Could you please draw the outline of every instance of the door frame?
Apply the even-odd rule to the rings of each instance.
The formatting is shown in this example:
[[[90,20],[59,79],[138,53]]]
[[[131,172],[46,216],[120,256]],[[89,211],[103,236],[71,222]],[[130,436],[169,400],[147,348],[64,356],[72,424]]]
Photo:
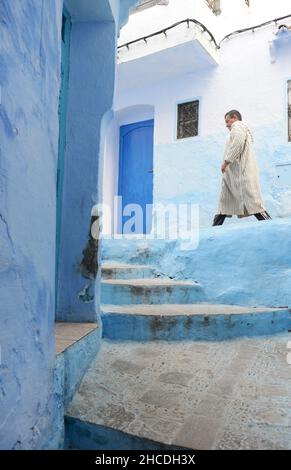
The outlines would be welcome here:
[[[118,196],[122,196],[122,180],[123,158],[123,138],[133,129],[137,129],[140,127],[145,127],[146,124],[148,127],[152,127],[153,131],[153,138],[152,159],[153,159],[154,153],[154,118],[150,118],[152,119],[147,119],[142,121],[138,121],[126,124],[121,125],[119,128],[119,160],[118,183]],[[123,206],[122,202],[118,209],[122,212],[118,214],[118,221],[117,232],[123,234]],[[151,199],[151,203],[153,203],[153,188],[152,190]],[[121,131],[124,127],[124,132]],[[151,165],[153,166],[153,160]],[[144,228],[143,232],[144,234],[145,227]],[[121,221],[121,226],[119,225]]]
[[[67,109],[68,101],[69,74],[70,54],[70,43],[72,24],[71,16],[64,4],[62,15],[61,44],[61,80],[59,96],[59,106],[58,110],[59,120],[58,160],[57,163],[56,196],[56,246],[55,283],[55,309],[57,312],[59,272],[59,261],[61,238],[62,216],[63,194],[63,188],[65,169],[65,158],[66,136]],[[63,69],[65,69],[65,73],[63,75]]]

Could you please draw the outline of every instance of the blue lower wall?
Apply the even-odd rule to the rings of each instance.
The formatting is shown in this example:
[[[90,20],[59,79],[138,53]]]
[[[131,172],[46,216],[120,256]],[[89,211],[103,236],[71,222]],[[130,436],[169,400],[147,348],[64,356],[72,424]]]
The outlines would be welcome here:
[[[141,438],[120,431],[86,422],[84,422],[74,418],[66,417],[66,449],[85,450],[101,450],[103,451],[110,450],[166,450],[183,449],[176,446],[172,446]]]
[[[101,338],[102,330],[98,327],[75,343],[57,356],[54,372],[54,391],[51,398],[53,411],[53,420],[54,424],[51,429],[47,429],[42,448],[49,450],[58,449],[62,449],[64,445],[65,432],[64,421],[65,409],[73,397],[85,373],[92,361],[96,356],[101,345]]]
[[[263,305],[271,307],[291,306],[291,240],[290,236],[291,226],[291,218],[266,221],[258,221],[254,219],[249,219],[243,224],[215,227],[200,231],[198,247],[185,244],[178,240],[139,240],[135,241],[123,240],[103,240],[102,256],[104,260],[118,260],[123,262],[144,263],[155,265],[161,273],[179,279],[186,279],[196,281],[200,284],[208,303],[233,304],[255,306]]]
[[[243,337],[251,337],[273,335],[277,333],[286,332],[291,329],[291,309],[284,309],[279,311],[258,313],[254,314],[224,315],[195,315],[191,316],[187,315],[164,315],[157,318],[153,315],[122,315],[106,313],[102,316],[103,326],[103,334],[104,338],[118,341],[153,341],[157,340],[170,341],[221,341]]]

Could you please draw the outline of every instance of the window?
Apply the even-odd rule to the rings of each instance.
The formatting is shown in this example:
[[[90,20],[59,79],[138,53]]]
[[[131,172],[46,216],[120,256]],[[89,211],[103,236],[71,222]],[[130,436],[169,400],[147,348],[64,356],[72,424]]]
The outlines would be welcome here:
[[[178,104],[177,135],[177,139],[182,139],[190,137],[197,136],[198,134],[198,128],[199,106],[199,101],[198,100],[194,101],[186,102]]]
[[[206,0],[206,2],[211,10],[212,10],[215,15],[219,15],[221,12],[220,4],[220,0]]]
[[[291,80],[289,80],[288,83],[288,118],[288,141],[291,142]]]

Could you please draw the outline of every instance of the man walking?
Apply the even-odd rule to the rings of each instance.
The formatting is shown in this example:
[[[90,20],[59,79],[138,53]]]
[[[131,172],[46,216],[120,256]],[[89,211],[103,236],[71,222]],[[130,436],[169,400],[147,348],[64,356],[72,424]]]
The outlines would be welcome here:
[[[236,110],[232,110],[225,114],[226,125],[230,132],[230,137],[226,145],[224,156],[224,160],[221,168],[222,174],[222,184],[218,212],[215,216],[213,222],[213,226],[224,224],[225,218],[235,215],[242,217],[253,215],[259,220],[266,220],[271,218],[264,207],[260,191],[259,176],[253,145],[253,138],[250,130],[246,124],[242,122],[242,118],[240,112]]]

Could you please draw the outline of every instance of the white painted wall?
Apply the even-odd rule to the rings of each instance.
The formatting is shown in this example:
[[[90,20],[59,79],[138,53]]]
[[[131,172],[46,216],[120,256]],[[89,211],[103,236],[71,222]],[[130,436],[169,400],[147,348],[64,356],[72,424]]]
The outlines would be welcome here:
[[[140,104],[153,106],[155,121],[154,148],[154,203],[165,202],[191,202],[199,204],[201,227],[209,226],[216,210],[220,188],[220,167],[225,141],[229,135],[224,123],[224,113],[230,109],[237,108],[242,112],[243,118],[253,130],[261,180],[262,192],[268,210],[275,217],[291,216],[291,177],[289,186],[286,182],[291,167],[278,167],[283,162],[291,162],[291,146],[287,137],[287,80],[291,78],[291,42],[283,46],[272,63],[269,47],[277,28],[274,24],[254,32],[244,33],[224,42],[219,52],[219,65],[153,83],[141,87],[137,86],[124,90],[119,82],[119,73],[117,68],[117,93],[115,97],[115,137],[110,137],[110,150],[105,173],[105,200],[110,201],[117,192],[118,136],[119,118],[125,109],[133,109]],[[177,102],[200,98],[199,137],[176,141],[176,112]],[[267,11],[263,12],[263,1],[253,0],[251,9],[246,11],[249,16],[251,24],[288,13],[285,1],[277,1],[278,11],[269,1]],[[148,15],[157,9],[166,9],[174,6],[175,0],[171,0],[169,7],[156,7],[132,16],[129,24],[140,15]],[[127,115],[127,123],[140,120],[138,114]],[[185,5],[196,5],[196,12],[198,3],[186,0],[180,0]],[[223,0],[222,7],[225,12],[225,5],[229,0]],[[232,30],[242,25],[234,22]],[[206,7],[203,2],[199,2],[201,10]],[[220,21],[222,16],[216,17],[212,14],[214,20]],[[231,222],[244,223],[233,218]],[[290,25],[291,19],[283,21]],[[242,1],[241,8],[247,8]],[[240,1],[232,0],[231,5]],[[281,181],[276,177],[281,174]],[[282,170],[285,175],[282,180]],[[106,183],[112,178],[111,183]]]
[[[218,16],[214,15],[204,0],[170,0],[169,6],[156,6],[130,16],[128,23],[121,30],[118,43],[119,45],[133,40],[137,38],[154,32],[181,20],[188,18],[194,18],[200,21],[212,31],[215,36],[219,40],[227,34],[235,30],[267,21],[276,17],[287,15],[291,13],[291,7],[290,0],[250,0],[250,8],[245,4],[245,0],[221,0],[221,5],[222,13]]]
[[[224,134],[225,128],[223,117],[225,109],[232,108],[240,108],[251,127],[267,125],[282,119],[285,113],[286,100],[285,93],[285,82],[291,75],[291,56],[285,55],[272,64],[269,49],[269,41],[274,38],[273,34],[274,28],[270,28],[238,36],[232,39],[223,46],[220,53],[220,65],[215,68],[200,70],[198,74],[183,75],[168,81],[158,82],[147,87],[133,89],[122,92],[115,98],[115,106],[117,110],[140,103],[150,103],[155,105],[155,144],[169,143],[174,141],[175,131],[175,108],[177,102],[194,98],[201,97],[200,124],[201,138],[219,132]]]

